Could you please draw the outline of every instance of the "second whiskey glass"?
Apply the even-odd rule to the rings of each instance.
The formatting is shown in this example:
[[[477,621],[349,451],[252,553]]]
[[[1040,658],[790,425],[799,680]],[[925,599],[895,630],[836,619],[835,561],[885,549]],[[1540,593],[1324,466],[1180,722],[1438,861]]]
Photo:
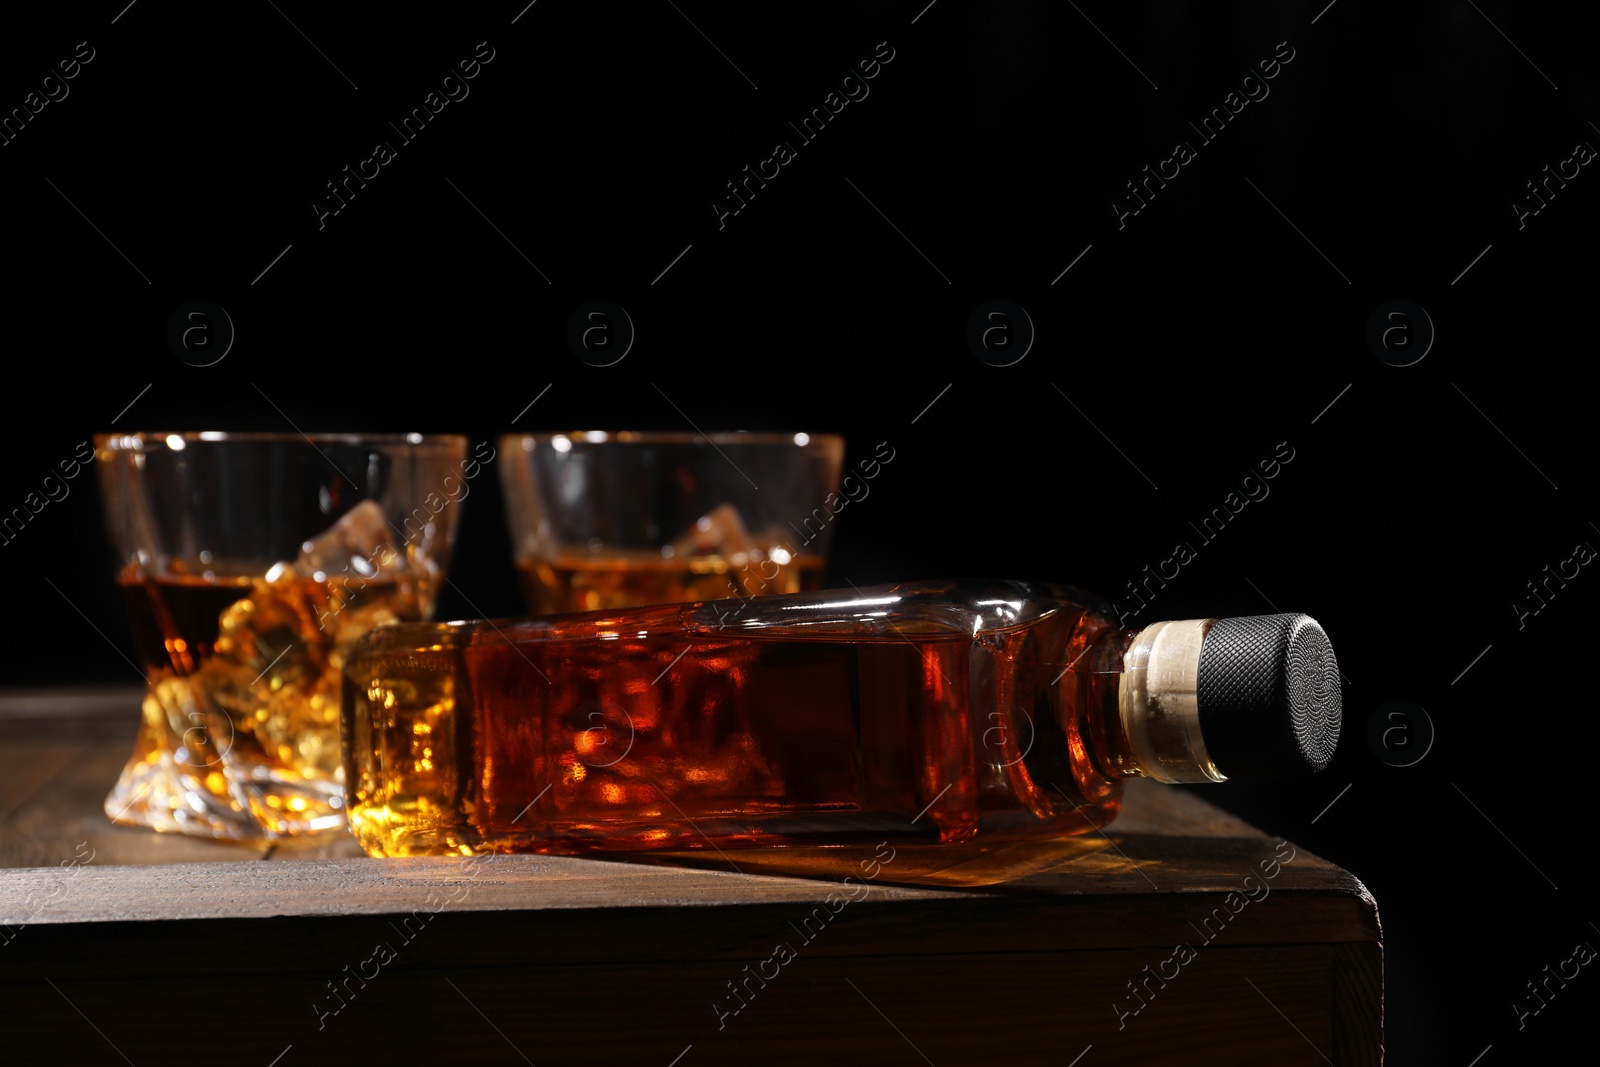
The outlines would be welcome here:
[[[839,493],[845,440],[836,435],[797,433],[669,433],[586,431],[504,435],[500,440],[500,470],[517,569],[529,610],[535,614],[599,610],[663,603],[818,590],[836,517],[851,500]]]

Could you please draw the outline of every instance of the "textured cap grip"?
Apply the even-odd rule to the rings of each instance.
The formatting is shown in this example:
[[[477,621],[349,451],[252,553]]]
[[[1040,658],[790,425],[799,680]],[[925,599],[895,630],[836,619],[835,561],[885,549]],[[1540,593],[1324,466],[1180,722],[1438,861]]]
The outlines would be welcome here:
[[[1315,620],[1301,613],[1218,619],[1206,635],[1199,659],[1197,686],[1198,713],[1205,745],[1219,772],[1231,778],[1258,780],[1289,777],[1309,771],[1320,772],[1328,765],[1336,747],[1341,723],[1341,686],[1336,657],[1324,631]]]

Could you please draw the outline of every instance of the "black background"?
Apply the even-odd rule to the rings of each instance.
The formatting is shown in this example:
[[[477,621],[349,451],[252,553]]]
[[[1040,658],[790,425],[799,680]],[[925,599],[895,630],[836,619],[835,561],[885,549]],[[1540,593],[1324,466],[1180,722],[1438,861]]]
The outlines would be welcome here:
[[[1580,1042],[1600,984],[1585,971],[1520,1030],[1510,1002],[1579,941],[1600,944],[1589,873],[1595,607],[1600,581],[1585,569],[1518,626],[1523,584],[1599,538],[1592,426],[1592,254],[1600,181],[1586,166],[1519,229],[1513,199],[1582,141],[1600,146],[1594,6],[1342,0],[1268,5],[1151,3],[584,4],[561,0],[416,10],[377,5],[111,3],[60,8],[0,36],[0,108],[9,111],[85,39],[95,59],[0,152],[10,440],[0,504],[9,513],[93,432],[188,429],[451,431],[479,441],[512,429],[758,429],[844,432],[851,464],[887,440],[897,458],[839,518],[830,577],[838,585],[917,577],[1014,576],[1067,581],[1116,596],[1284,441],[1296,458],[1136,619],[1307,611],[1327,626],[1348,679],[1342,750],[1324,777],[1292,788],[1229,783],[1206,796],[1354,871],[1378,899],[1385,929],[1388,1050],[1395,1063],[1535,1062]],[[133,681],[91,472],[0,548],[5,685]],[[710,202],[884,40],[895,50],[869,89],[720,229]],[[495,51],[478,78],[320,229],[310,203],[483,40]],[[467,502],[452,576],[485,614],[520,612],[497,487],[489,478]],[[620,364],[589,367],[565,343],[567,315],[591,298],[626,307],[639,336]],[[1427,758],[1405,769],[1385,765],[1365,739],[1373,709],[1395,698],[1425,707],[1438,733]],[[238,332],[225,360],[196,369],[167,348],[167,316],[193,298],[221,304]],[[966,345],[968,314],[992,298],[1026,308],[1038,337],[1015,366],[989,366]],[[1390,366],[1365,341],[1369,314],[1395,298],[1425,307],[1438,336],[1421,363]],[[1295,57],[1210,145],[1189,130],[1286,40]],[[1120,228],[1111,201],[1183,139],[1198,156]],[[473,614],[448,592],[441,616]]]

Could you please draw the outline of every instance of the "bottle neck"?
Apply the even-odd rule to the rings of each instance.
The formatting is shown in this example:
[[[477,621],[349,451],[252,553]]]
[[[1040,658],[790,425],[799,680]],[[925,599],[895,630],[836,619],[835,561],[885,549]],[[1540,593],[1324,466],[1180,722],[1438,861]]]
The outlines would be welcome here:
[[[1158,622],[1140,629],[1116,631],[1106,636],[1107,669],[1118,671],[1117,685],[1103,689],[1097,710],[1100,721],[1093,735],[1103,742],[1104,764],[1115,777],[1146,777],[1171,784],[1226,781],[1208,754],[1201,728],[1197,693],[1200,651],[1214,618]],[[1120,670],[1114,659],[1121,648]]]

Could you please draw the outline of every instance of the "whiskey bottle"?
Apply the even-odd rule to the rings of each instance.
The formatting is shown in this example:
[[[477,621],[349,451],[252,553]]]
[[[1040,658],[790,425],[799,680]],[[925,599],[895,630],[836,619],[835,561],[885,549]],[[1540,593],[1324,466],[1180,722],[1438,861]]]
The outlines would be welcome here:
[[[1228,776],[1259,779],[1321,771],[1332,757],[1340,726],[1340,675],[1323,628],[1304,614],[1168,621],[1122,630],[1102,600],[1076,589],[1032,582],[911,582],[865,589],[742,598],[504,621],[390,625],[370,631],[346,656],[341,695],[346,801],[350,826],[366,852],[380,856],[519,851],[561,853],[925,841],[950,843],[1047,837],[1093,831],[1116,815],[1124,780],[1141,776],[1169,783],[1221,782]]]

